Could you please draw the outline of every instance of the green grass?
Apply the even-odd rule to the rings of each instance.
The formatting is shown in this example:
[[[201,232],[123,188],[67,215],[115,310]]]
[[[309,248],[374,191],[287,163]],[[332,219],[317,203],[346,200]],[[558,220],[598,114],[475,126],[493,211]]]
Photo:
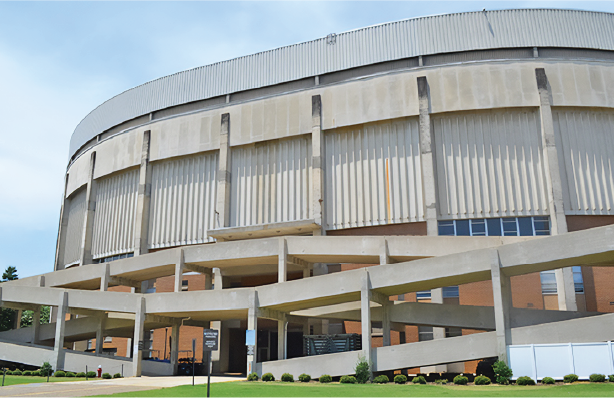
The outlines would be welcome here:
[[[39,383],[44,383],[48,380],[46,377],[34,376],[20,376],[6,375],[4,385],[6,386],[22,384]],[[86,378],[66,377],[62,377],[58,378],[54,377],[50,377],[48,382],[57,382],[78,381],[82,381]],[[0,372],[0,384],[1,382],[2,375]]]
[[[539,386],[504,386],[492,385],[488,386],[420,385],[396,385],[392,384],[382,385],[369,384],[365,385],[345,385],[336,383],[328,384],[313,383],[249,382],[227,382],[211,384],[211,396],[216,397],[391,397],[400,396],[439,397],[562,397],[570,396],[577,397],[614,397],[614,383],[592,384],[582,383],[571,385]],[[206,385],[183,386],[153,390],[109,395],[115,397],[201,397],[206,396]]]

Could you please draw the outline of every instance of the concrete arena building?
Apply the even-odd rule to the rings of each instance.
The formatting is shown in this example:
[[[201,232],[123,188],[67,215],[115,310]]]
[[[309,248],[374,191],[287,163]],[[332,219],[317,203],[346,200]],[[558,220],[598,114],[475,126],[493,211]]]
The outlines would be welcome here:
[[[0,360],[38,366],[43,358],[59,369],[80,370],[86,365],[134,374],[176,374],[179,360],[191,354],[192,339],[197,339],[197,359],[202,359],[202,328],[220,329],[220,350],[214,354],[214,372],[264,372],[339,376],[352,373],[358,353],[371,359],[374,372],[474,372],[477,360],[497,356],[507,361],[507,346],[522,344],[602,342],[614,339],[614,295],[614,178],[614,14],[563,10],[504,10],[442,15],[382,24],[177,73],[128,90],[100,105],[81,121],[71,139],[54,272],[0,285],[0,303],[5,307],[38,312],[41,305],[54,305],[54,324],[0,333]],[[360,334],[362,350],[303,357],[303,335]],[[245,347],[245,330],[258,330],[254,356]]]

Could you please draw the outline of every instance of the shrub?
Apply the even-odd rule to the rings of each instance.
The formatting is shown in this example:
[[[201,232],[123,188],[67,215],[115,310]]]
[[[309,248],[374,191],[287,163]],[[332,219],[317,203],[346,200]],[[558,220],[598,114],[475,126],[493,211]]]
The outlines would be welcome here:
[[[606,376],[602,374],[591,374],[589,377],[590,382],[594,382],[598,383],[605,382],[606,378]]]
[[[373,383],[381,384],[385,384],[389,382],[389,380],[388,376],[384,375],[379,375],[373,379]]]
[[[247,378],[247,381],[256,381],[258,380],[258,376],[256,372],[253,372],[249,374]]]
[[[32,376],[41,376],[40,370],[37,370],[32,372]]]
[[[20,376],[22,375],[22,371],[18,369],[17,369],[13,371],[12,374],[13,375]]]
[[[492,381],[496,380],[495,373],[493,369],[493,363],[496,361],[491,358],[492,359],[488,359],[482,360],[477,364],[476,371],[476,375],[481,375],[489,377],[491,381]]]
[[[306,383],[311,381],[311,376],[303,373],[304,374],[299,375],[299,381],[302,382]]]
[[[542,380],[542,384],[555,384],[555,380],[553,378],[549,377],[544,377]]]
[[[516,380],[516,384],[519,385],[534,385],[536,384],[534,380],[531,378],[527,376],[521,376]]]
[[[400,375],[396,375],[393,380],[397,384],[405,384],[407,381],[407,376],[406,376],[402,374],[398,374]]]
[[[282,373],[281,380],[283,382],[294,382],[294,376],[288,373],[284,373],[283,375]]]
[[[102,376],[103,379],[110,379],[112,378],[111,374],[107,373],[103,373]]]
[[[563,380],[565,384],[566,383],[572,383],[578,381],[579,378],[578,377],[576,374],[567,374],[569,375],[565,375]]]
[[[457,385],[467,385],[468,381],[468,377],[462,375],[458,375],[453,379],[453,383]]]
[[[87,375],[83,372],[80,372],[76,374],[76,377],[84,377]]]
[[[76,377],[75,373],[73,372],[66,372],[66,377]]]
[[[23,372],[23,375],[26,376],[30,376],[32,375],[32,371],[27,370]]]
[[[332,382],[332,377],[329,375],[321,375],[319,379],[319,382],[322,383],[328,383]]]
[[[448,380],[446,379],[439,379],[435,380],[435,383],[438,384],[443,385],[448,383]]]
[[[113,375],[114,380],[115,379],[118,378],[122,378],[122,375],[119,373],[117,373]]]
[[[512,370],[508,367],[506,363],[502,361],[497,361],[492,365],[495,375],[495,379],[498,384],[505,385],[509,384],[509,382],[513,374]]]
[[[359,383],[363,384],[370,380],[371,375],[369,363],[364,356],[359,356],[358,361],[355,368],[355,373],[358,384]]]
[[[7,369],[5,372],[6,375],[12,375],[13,373],[12,371]]]
[[[412,379],[412,383],[417,384],[426,384],[426,381],[424,377],[422,376],[417,376]]]
[[[273,374],[271,373],[266,373],[264,374],[263,374],[261,379],[266,382],[273,381],[275,381],[275,378]]]
[[[89,371],[86,373],[86,377],[91,378],[96,378],[97,376],[95,371]]]
[[[50,363],[48,362],[44,362],[39,370],[40,371],[40,375],[44,377],[49,376],[53,374],[53,369]]]
[[[66,373],[63,371],[59,370],[54,373],[55,378],[56,377],[66,377]]]
[[[614,382],[614,373],[613,375],[609,375],[609,379],[608,377],[609,382]]]
[[[340,383],[345,384],[354,384],[357,382],[356,377],[352,376],[345,375],[340,378]]]
[[[476,377],[475,376],[474,383],[476,385],[487,385],[491,384],[491,379],[486,376],[481,375]]]

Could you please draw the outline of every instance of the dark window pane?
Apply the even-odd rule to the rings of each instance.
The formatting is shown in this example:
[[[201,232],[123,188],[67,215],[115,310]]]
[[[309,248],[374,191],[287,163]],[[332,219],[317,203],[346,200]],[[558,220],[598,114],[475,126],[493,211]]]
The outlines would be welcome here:
[[[522,236],[532,236],[534,235],[533,231],[533,227],[532,218],[530,217],[521,217],[519,218],[518,219],[519,231],[519,235]]]
[[[422,299],[431,299],[431,291],[429,290],[425,291],[421,291],[417,292],[417,299],[421,300]]]
[[[438,232],[440,236],[454,236],[454,221],[439,221],[438,226],[439,231]]]
[[[486,227],[485,220],[483,219],[477,219],[475,220],[471,220],[471,232],[472,236],[485,236],[486,234]]]
[[[534,234],[539,235],[550,235],[550,230],[549,221],[548,217],[544,217],[540,216],[541,217],[533,217],[534,227],[536,233]]]
[[[470,236],[469,224],[469,220],[456,220],[456,236]]]
[[[501,219],[497,218],[493,218],[495,219],[486,219],[488,230],[487,232],[488,236],[501,236]]]
[[[458,286],[451,286],[447,287],[443,287],[442,292],[443,298],[458,298],[459,296],[459,290]]]
[[[504,236],[517,236],[517,229],[516,218],[503,218],[502,221],[503,230]]]

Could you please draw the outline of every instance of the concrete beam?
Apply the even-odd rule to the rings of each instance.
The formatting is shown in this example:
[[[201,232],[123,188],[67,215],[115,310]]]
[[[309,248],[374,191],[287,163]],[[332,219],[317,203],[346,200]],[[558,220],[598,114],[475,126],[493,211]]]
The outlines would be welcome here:
[[[151,188],[152,176],[151,167],[149,163],[150,155],[151,130],[146,130],[143,134],[143,140],[141,150],[141,161],[139,173],[139,184],[137,202],[135,227],[134,236],[135,246],[134,255],[138,256],[148,252],[148,235],[151,193]]]
[[[68,292],[63,292],[61,296],[61,300],[58,304],[58,307],[56,313],[55,334],[54,345],[54,361],[52,364],[55,369],[64,369],[64,348],[65,326],[67,310],[68,296]]]
[[[218,162],[218,173],[217,192],[216,217],[215,224],[216,228],[230,227],[230,203],[231,181],[231,151],[229,142],[230,140],[230,113],[225,113],[221,115],[220,142],[220,146]]]
[[[287,245],[285,238],[279,238],[278,266],[278,283],[286,282],[287,278],[288,258],[287,259],[288,254]]]
[[[312,194],[313,200],[312,205],[315,224],[322,226],[325,218],[325,208],[323,204],[325,195],[324,190],[324,172],[323,149],[322,118],[321,114],[322,110],[321,95],[314,95],[312,98],[312,127],[311,131],[312,139]],[[325,235],[325,229],[322,227],[319,235]]]
[[[143,353],[144,335],[144,325],[146,310],[146,301],[144,296],[137,296],[135,305],[136,309],[135,314],[134,330],[133,345],[133,376],[140,377],[141,375],[141,366]]]
[[[371,307],[372,293],[369,273],[363,270],[361,277],[361,330],[362,348],[365,354],[365,360],[369,363],[371,363],[372,328],[371,317]]]
[[[496,332],[496,340],[497,354],[500,360],[508,363],[507,350],[507,346],[511,344],[511,331],[510,310],[512,307],[512,298],[510,278],[502,271],[498,253],[496,250],[492,252],[491,273],[492,286],[493,290],[494,312]]]
[[[427,235],[432,236],[438,235],[437,214],[437,205],[436,176],[432,143],[432,135],[430,119],[430,103],[429,88],[426,76],[422,76],[417,78],[419,106],[419,117],[421,161],[423,192],[425,211],[425,217],[427,224]]]
[[[109,276],[108,279],[108,285],[119,286],[124,286],[133,287],[139,289],[140,289],[143,281],[140,281],[122,277],[114,276]]]
[[[196,264],[184,263],[184,267],[183,265],[184,270],[188,270],[189,271],[194,272],[211,277],[212,275],[212,268],[208,267],[204,267]]]
[[[177,257],[175,265],[174,292],[182,292],[182,286],[184,267],[184,254],[182,249],[177,249]]]
[[[93,230],[96,206],[97,182],[94,178],[94,173],[96,158],[96,151],[93,151],[90,156],[89,177],[86,190],[86,211],[84,216],[83,231],[81,241],[81,248],[80,265],[92,264],[93,260],[91,249],[92,249],[92,242]]]
[[[70,200],[66,196],[69,178],[69,173],[66,173],[65,180],[65,185],[62,198],[62,202],[60,212],[57,241],[56,242],[56,248],[54,266],[54,270],[57,271],[64,267],[63,261],[65,244],[68,224],[68,215],[67,211],[70,204]]]
[[[108,317],[106,313],[99,316],[98,322],[98,326],[96,332],[96,342],[95,353],[98,355],[102,354],[103,348],[104,339],[105,325]]]

